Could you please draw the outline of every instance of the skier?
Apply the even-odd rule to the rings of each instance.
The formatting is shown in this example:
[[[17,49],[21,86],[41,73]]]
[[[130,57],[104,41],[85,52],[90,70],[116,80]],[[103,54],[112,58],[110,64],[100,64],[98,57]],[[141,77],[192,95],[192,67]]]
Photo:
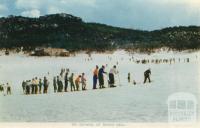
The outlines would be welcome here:
[[[128,74],[128,83],[130,83],[130,71]]]
[[[82,86],[82,90],[86,90],[86,82],[85,73],[82,73],[81,80]]]
[[[80,82],[81,76],[80,74],[75,80],[76,90],[79,91],[79,85],[81,81]]]
[[[35,87],[34,89],[35,86],[34,87],[35,82],[34,78],[33,77],[31,84],[31,94],[34,94],[35,90]]]
[[[61,80],[61,76],[57,76],[57,80],[58,90],[57,92],[62,92],[63,88],[63,84]]]
[[[62,92],[63,90],[63,83],[61,79],[61,75],[59,79],[59,84],[60,88],[59,92]]]
[[[105,88],[104,83],[104,75],[103,77],[104,72],[106,74],[108,73],[104,71],[105,67],[106,66],[101,66],[103,67],[99,69],[98,76],[100,89]]]
[[[60,92],[61,89],[60,88],[59,76],[57,76],[57,82],[56,80],[57,84],[57,92]]]
[[[23,93],[25,93],[25,89],[26,83],[23,79],[22,85]]]
[[[4,90],[4,84],[1,85],[0,83],[0,92],[3,92]]]
[[[96,88],[98,76],[98,68],[99,68],[96,64],[96,67],[94,71],[93,72],[93,89],[98,89]]]
[[[144,82],[145,84],[147,79],[148,79],[150,84],[151,80],[150,79],[151,72],[151,69],[150,68],[144,72]]]
[[[27,80],[26,83],[26,94],[25,92],[26,95],[30,94],[30,89],[32,85],[31,84],[31,80]]]
[[[58,92],[57,91],[57,82],[56,77],[54,77],[53,82],[54,89],[54,93]]]
[[[70,85],[71,87],[71,91],[75,91],[74,79],[74,75],[73,72],[69,78]]]
[[[39,93],[38,92],[38,88],[39,82],[36,76],[35,81],[35,94]]]
[[[188,57],[187,60],[188,64],[190,61]]]
[[[116,69],[116,65],[114,65],[113,68],[110,69],[109,76],[109,86],[112,87],[117,87],[113,84],[115,84],[114,74],[117,74],[118,72]]]
[[[6,86],[7,90],[7,95],[11,95],[11,87],[7,82]]]
[[[64,87],[65,92],[67,92],[68,84],[68,80],[69,82],[68,77],[68,72],[66,72],[65,77],[65,89]]]
[[[38,84],[39,88],[39,93],[41,94],[42,85],[43,85],[41,78],[39,80],[39,86]]]
[[[44,89],[43,92],[44,94],[47,93],[48,87],[48,81],[46,77],[45,76],[43,81],[44,85]]]

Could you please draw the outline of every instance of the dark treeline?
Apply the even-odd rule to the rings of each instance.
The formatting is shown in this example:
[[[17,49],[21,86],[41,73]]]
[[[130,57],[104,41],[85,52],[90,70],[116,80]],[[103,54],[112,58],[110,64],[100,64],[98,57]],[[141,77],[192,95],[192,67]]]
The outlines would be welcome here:
[[[191,49],[200,49],[200,27],[194,26],[182,27],[184,26],[167,28],[161,30],[151,31],[146,31],[127,29],[116,27],[108,26],[103,24],[93,23],[88,23],[84,22],[81,18],[72,16],[72,15],[62,13],[60,14],[54,14],[50,15],[42,16],[38,18],[30,18],[19,16],[11,16],[0,18],[0,48],[9,48],[24,47],[24,50],[30,50],[36,47],[43,47],[64,48],[70,51],[87,50],[111,50],[119,48],[130,49],[154,49],[164,47],[168,47],[172,49],[180,50]]]

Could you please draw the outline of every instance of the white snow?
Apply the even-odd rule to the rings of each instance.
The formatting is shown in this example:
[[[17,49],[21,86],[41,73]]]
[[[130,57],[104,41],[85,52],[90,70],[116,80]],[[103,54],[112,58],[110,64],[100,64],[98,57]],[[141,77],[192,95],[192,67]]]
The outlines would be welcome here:
[[[103,54],[93,53],[91,61],[86,61],[88,55],[81,53],[74,57],[62,58],[64,57],[33,57],[22,55],[12,54],[9,56],[0,55],[0,84],[8,82],[11,84],[13,94],[10,96],[4,96],[0,92],[0,121],[3,122],[79,122],[167,122],[167,98],[172,94],[178,92],[187,92],[195,95],[199,102],[200,78],[200,52],[188,53],[178,53],[168,52],[156,53],[151,55],[141,54],[129,54],[124,51],[117,51],[113,54]],[[52,78],[60,73],[61,68],[69,68],[71,72],[75,72],[75,77],[83,72],[86,74],[88,91],[73,92],[54,94],[53,91]],[[112,89],[108,88],[100,90],[91,91],[92,85],[92,73],[96,65],[104,65],[108,64],[106,71],[110,70],[111,66],[115,65],[118,61],[117,67],[120,73],[119,74],[121,86]],[[51,83],[48,94],[28,95],[23,95],[21,84],[22,81],[31,79],[36,76],[42,78],[46,75],[48,77]],[[136,59],[151,58],[176,58],[176,64],[138,64],[128,60],[133,56],[136,61]],[[152,71],[152,77],[153,83],[143,85],[143,72],[150,67]],[[127,78],[128,71],[131,73],[131,78],[134,78],[138,84],[135,86],[128,83]],[[184,59],[190,57],[190,63],[185,63]],[[119,79],[116,75],[116,82],[119,86]],[[181,63],[178,62],[178,58],[181,58]],[[108,56],[113,58],[110,62]],[[47,75],[48,71],[51,75]],[[104,79],[107,79],[106,74]],[[199,109],[197,111],[199,114]]]

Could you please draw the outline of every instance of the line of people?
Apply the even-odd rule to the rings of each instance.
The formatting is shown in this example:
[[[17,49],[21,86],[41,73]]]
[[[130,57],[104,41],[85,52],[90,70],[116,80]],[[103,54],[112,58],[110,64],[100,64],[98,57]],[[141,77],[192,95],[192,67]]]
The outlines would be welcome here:
[[[45,93],[43,94],[47,93],[49,85],[49,82],[47,78],[45,76],[43,80],[41,78],[39,79],[36,77],[31,80],[27,80],[22,82],[22,85],[23,93],[27,95],[32,94],[40,94]]]
[[[86,82],[87,81],[85,77],[85,73],[83,73],[80,75],[78,75],[75,77],[74,73],[71,73],[70,77],[69,74],[69,69],[61,69],[61,73],[57,76],[53,78],[53,83],[54,93],[59,92],[66,92],[70,91],[67,89],[69,88],[68,86],[70,85],[70,90],[71,92],[76,91],[80,91],[80,83],[82,86],[82,91],[87,90],[86,85],[87,85]],[[108,83],[109,87],[116,87],[115,84],[115,80],[114,75],[118,73],[119,73],[116,68],[116,66],[113,66],[113,68],[111,68],[109,73],[105,72],[105,67],[104,65],[99,69],[98,65],[97,65],[93,72],[93,89],[97,89],[97,82],[99,82],[99,87],[100,89],[105,88],[104,83],[104,74],[108,74],[109,76],[109,78]],[[64,81],[63,79],[64,76]],[[65,72],[65,76],[64,74]]]
[[[54,93],[59,92],[66,92],[70,91],[68,89],[69,83],[70,85],[71,92],[74,91],[80,91],[80,84],[82,85],[82,89],[83,91],[86,90],[86,81],[87,81],[85,77],[85,73],[81,73],[83,74],[77,76],[74,81],[74,73],[71,73],[70,77],[69,74],[69,69],[67,69],[64,77],[64,83],[62,79],[63,77],[63,75],[61,74],[58,76],[53,78],[53,81]],[[61,72],[65,72],[63,69]]]
[[[85,73],[83,73],[80,75],[78,75],[75,77],[74,73],[71,73],[70,77],[69,74],[69,69],[61,69],[61,73],[57,76],[53,78],[53,83],[54,93],[66,92],[71,91],[71,92],[76,91],[78,91],[83,90],[81,91],[87,90],[86,85],[87,85],[86,82]],[[116,87],[115,80],[116,79],[115,76],[120,73],[119,72],[116,65],[113,66],[108,73],[105,71],[105,67],[103,64],[101,68],[100,69],[98,65],[97,64],[93,72],[93,88],[91,89],[97,89],[97,83],[99,83],[99,89],[101,89],[105,88],[105,80],[104,73],[109,78],[107,82],[108,82],[108,87],[112,88],[115,87]],[[36,77],[31,80],[24,81],[22,82],[22,86],[24,94],[28,95],[29,94],[36,94],[47,93],[49,85],[49,82],[45,76],[43,80],[41,78],[39,79]],[[148,79],[150,83],[151,82],[150,78],[151,72],[151,70],[149,69],[144,72],[144,82],[145,84]],[[130,82],[130,73],[128,73],[128,82]],[[133,81],[134,84],[137,84],[135,83],[137,82]],[[43,87],[43,92],[42,90]]]

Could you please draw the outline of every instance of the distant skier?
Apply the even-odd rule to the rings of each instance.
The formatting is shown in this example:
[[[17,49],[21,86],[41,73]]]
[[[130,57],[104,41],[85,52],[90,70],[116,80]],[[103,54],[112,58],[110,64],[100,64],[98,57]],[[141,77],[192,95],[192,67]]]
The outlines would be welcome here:
[[[82,86],[82,90],[86,90],[86,82],[85,73],[82,73],[81,80]]]
[[[75,80],[76,90],[79,91],[79,85],[81,81],[81,75],[79,75]]]
[[[44,89],[43,92],[44,94],[47,93],[48,87],[49,85],[48,81],[46,77],[44,77],[44,82],[43,80],[44,85]]]
[[[11,87],[7,82],[6,86],[7,90],[7,95],[11,95]]]
[[[130,71],[128,74],[128,83],[130,83]]]
[[[57,81],[55,76],[53,80],[54,93],[58,92],[57,91]]]
[[[61,79],[61,76],[57,76],[57,80],[58,90],[57,92],[62,92],[63,90],[63,83]]]
[[[26,93],[24,94],[29,95],[30,93],[30,89],[32,85],[31,82],[31,80],[27,80],[26,83]]]
[[[43,80],[39,79],[39,86],[38,84],[39,88],[39,94],[41,94],[42,85],[43,85],[42,81]]]
[[[66,72],[65,77],[65,87],[64,88],[65,92],[67,92],[68,84],[68,80],[69,82],[68,77],[68,72]]]
[[[96,88],[98,76],[98,70],[99,68],[96,64],[96,67],[94,71],[93,72],[93,89],[98,89]]]
[[[0,83],[0,92],[3,92],[4,90],[4,84],[1,85]]]
[[[190,61],[188,57],[187,60],[188,64]]]
[[[104,71],[105,67],[106,66],[103,66],[99,69],[98,76],[100,89],[105,88],[104,83],[104,75],[103,77],[104,72],[106,74],[108,73]]]
[[[59,83],[60,81],[60,92],[63,92],[64,87],[63,82],[60,77],[59,81],[60,79]]]
[[[60,92],[60,86],[59,77],[58,75],[56,80],[57,86],[57,92]]]
[[[113,68],[110,69],[109,76],[109,86],[112,87],[117,87],[113,84],[115,84],[115,80],[114,75],[118,73],[118,71],[116,69],[116,65],[114,65]]]
[[[35,88],[34,84],[35,82],[34,77],[31,82],[31,94],[34,94],[35,90],[35,89],[34,86]]]
[[[39,93],[38,92],[38,89],[39,81],[37,77],[35,79],[35,94]]]
[[[74,79],[74,75],[73,72],[69,78],[70,85],[71,87],[71,91],[75,91]]]
[[[25,92],[26,82],[24,81],[23,80],[22,85],[23,92],[25,95]]]
[[[149,69],[145,71],[144,74],[144,82],[145,84],[147,79],[148,79],[150,84],[151,80],[150,79],[151,72],[151,69]]]

